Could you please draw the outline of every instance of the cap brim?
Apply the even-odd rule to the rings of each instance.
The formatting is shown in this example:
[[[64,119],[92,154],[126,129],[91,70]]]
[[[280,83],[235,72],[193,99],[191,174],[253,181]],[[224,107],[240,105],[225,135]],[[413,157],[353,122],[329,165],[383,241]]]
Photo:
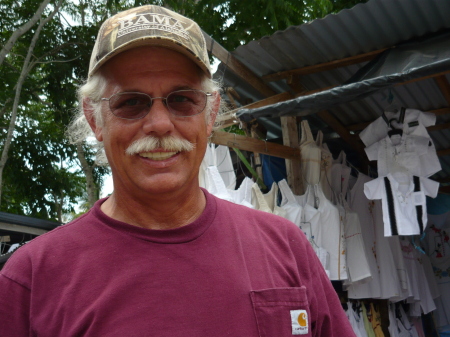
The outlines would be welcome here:
[[[143,38],[138,38],[130,41],[116,49],[107,54],[97,61],[95,65],[90,71],[88,75],[90,77],[103,65],[109,60],[115,56],[123,52],[137,47],[146,46],[154,46],[167,48],[178,52],[191,59],[210,79],[212,76],[210,69],[190,50],[178,42],[168,38],[160,37],[145,37]]]

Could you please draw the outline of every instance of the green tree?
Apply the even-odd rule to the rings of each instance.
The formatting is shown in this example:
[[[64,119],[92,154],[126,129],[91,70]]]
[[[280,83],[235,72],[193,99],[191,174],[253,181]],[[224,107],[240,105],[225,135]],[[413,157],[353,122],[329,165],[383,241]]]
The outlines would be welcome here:
[[[0,74],[3,85],[0,95],[0,150],[3,154],[0,160],[0,203],[0,210],[62,221],[63,214],[74,213],[74,205],[83,199],[89,206],[98,198],[103,176],[108,172],[108,168],[97,166],[94,161],[94,153],[87,143],[71,146],[63,134],[77,105],[76,89],[86,77],[91,52],[100,25],[110,15],[122,10],[149,3],[148,0],[108,0],[104,1],[84,0],[28,0],[19,2],[14,0],[1,0],[0,5],[2,16],[0,23]],[[232,51],[240,45],[273,33],[352,6],[363,1],[353,0],[258,0],[245,2],[236,0],[155,0],[150,3],[162,5],[196,20],[205,31],[228,50]]]

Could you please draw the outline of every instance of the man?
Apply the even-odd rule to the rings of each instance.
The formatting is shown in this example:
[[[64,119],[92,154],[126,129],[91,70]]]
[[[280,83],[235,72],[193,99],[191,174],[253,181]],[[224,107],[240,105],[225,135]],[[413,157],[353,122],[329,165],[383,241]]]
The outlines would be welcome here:
[[[112,171],[114,191],[110,197],[98,201],[90,211],[78,219],[36,239],[20,248],[0,273],[0,336],[231,336],[236,337],[269,336],[354,336],[335,293],[309,243],[295,225],[279,217],[235,205],[214,197],[199,187],[198,172],[220,103],[220,97],[213,83],[204,38],[196,23],[165,8],[149,5],[119,13],[105,22],[100,30],[91,59],[88,82],[79,90],[85,117],[76,119],[74,125],[87,120],[97,140],[102,143]]]

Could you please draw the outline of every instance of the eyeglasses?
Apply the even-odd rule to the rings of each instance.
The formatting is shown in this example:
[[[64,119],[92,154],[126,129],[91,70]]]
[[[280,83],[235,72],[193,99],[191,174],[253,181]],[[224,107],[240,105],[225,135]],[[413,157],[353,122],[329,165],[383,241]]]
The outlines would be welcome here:
[[[124,119],[140,119],[146,116],[149,112],[153,104],[153,100],[157,99],[161,99],[171,114],[181,117],[190,117],[199,114],[205,109],[207,102],[207,98],[213,94],[199,90],[177,90],[167,95],[167,97],[152,97],[144,93],[138,92],[123,92],[117,93],[108,98],[101,98],[102,101],[109,101],[109,107],[112,113],[117,117]]]

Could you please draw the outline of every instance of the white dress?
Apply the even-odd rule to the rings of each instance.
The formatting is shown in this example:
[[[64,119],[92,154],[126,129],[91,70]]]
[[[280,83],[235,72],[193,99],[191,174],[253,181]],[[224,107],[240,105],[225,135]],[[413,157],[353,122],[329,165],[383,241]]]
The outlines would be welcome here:
[[[317,145],[313,137],[307,120],[303,120],[301,123],[301,137],[300,144],[301,162],[301,166],[303,182],[303,186],[312,185],[318,184],[320,180],[321,164],[322,156],[321,152],[321,148]]]
[[[349,192],[348,197],[350,208],[357,213],[359,218],[366,256],[369,266],[371,275],[371,279],[367,282],[350,284],[347,289],[349,298],[357,299],[366,298],[381,298],[380,272],[377,260],[376,249],[376,231],[374,211],[375,206],[375,202],[367,199],[363,193],[364,183],[371,180],[369,177],[359,172],[356,183]]]
[[[285,211],[284,217],[298,226],[303,232],[311,244],[327,274],[330,278],[330,260],[329,253],[323,248],[318,245],[321,239],[320,224],[320,213],[318,210],[306,203],[304,198],[298,198],[293,194],[286,181],[283,179],[278,184],[281,194],[281,199],[280,208]],[[300,204],[299,201],[304,202],[304,204]]]
[[[301,205],[308,204],[318,210],[320,214],[318,237],[316,241],[318,246],[323,248],[330,254],[330,280],[346,280],[348,276],[347,275],[345,249],[345,243],[343,223],[340,220],[339,211],[324,195],[321,189],[320,185],[309,186],[308,184],[306,192],[303,196],[295,196]]]

